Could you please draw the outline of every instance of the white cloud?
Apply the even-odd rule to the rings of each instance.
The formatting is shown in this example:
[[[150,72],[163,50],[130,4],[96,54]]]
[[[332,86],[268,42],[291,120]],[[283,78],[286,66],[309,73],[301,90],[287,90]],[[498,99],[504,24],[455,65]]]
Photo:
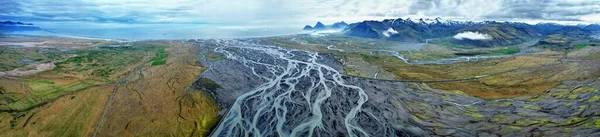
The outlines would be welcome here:
[[[466,31],[467,32],[463,32],[456,34],[453,38],[461,40],[465,39],[478,40],[491,40],[494,38],[487,34],[483,34],[478,32],[474,32]]]
[[[389,28],[389,29],[383,32],[383,35],[387,36],[385,37],[390,37],[392,35],[400,33],[398,32],[392,28]]]
[[[585,15],[580,18],[581,20],[589,22],[593,22],[600,23],[600,13],[596,13],[598,14],[593,14]]]
[[[515,21],[525,20],[598,22],[597,16],[600,12],[600,0],[461,0],[329,0],[236,0],[232,1],[218,0],[67,0],[1,0],[0,5],[0,18],[6,19],[29,20],[64,20],[108,22],[214,22],[218,23],[227,22],[265,24],[313,24],[317,21],[322,21],[327,24],[343,20],[349,22],[354,22],[369,19],[377,19],[405,17],[416,18],[430,18],[441,17],[445,19],[466,20],[473,20],[477,21],[486,20]]]

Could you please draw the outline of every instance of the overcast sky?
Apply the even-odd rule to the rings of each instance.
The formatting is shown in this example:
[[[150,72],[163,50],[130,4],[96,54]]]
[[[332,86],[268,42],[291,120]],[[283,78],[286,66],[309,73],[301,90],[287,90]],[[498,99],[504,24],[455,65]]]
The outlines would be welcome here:
[[[405,17],[418,18],[424,17],[429,18],[440,17],[446,19],[469,20],[477,20],[523,21],[532,22],[548,21],[566,23],[600,23],[600,0],[0,0],[0,20],[10,20],[30,22],[49,21],[78,21],[101,22],[134,23],[163,23],[167,22],[184,23],[280,23],[297,22],[303,23],[307,22],[322,21],[329,23],[342,20],[352,22],[361,20]]]

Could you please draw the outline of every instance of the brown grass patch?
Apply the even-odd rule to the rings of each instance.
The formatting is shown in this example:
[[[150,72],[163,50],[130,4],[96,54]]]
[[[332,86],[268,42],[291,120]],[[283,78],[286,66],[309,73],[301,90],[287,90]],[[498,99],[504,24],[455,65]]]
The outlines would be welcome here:
[[[451,90],[460,90],[470,95],[488,99],[510,98],[521,96],[528,96],[541,93],[557,85],[561,82],[567,80],[576,80],[597,77],[600,65],[600,62],[593,60],[561,60],[552,56],[557,54],[550,51],[546,51],[532,56],[520,56],[501,59],[491,59],[475,62],[466,62],[450,64],[432,65],[417,65],[407,64],[396,58],[391,56],[375,55],[379,59],[373,60],[364,60],[370,63],[379,66],[385,70],[394,74],[398,80],[404,80],[430,81],[435,80],[450,80],[467,78],[471,78],[479,76],[488,76],[483,78],[470,81],[443,82],[429,83],[433,88]],[[347,55],[353,58],[362,58],[357,55]],[[550,55],[551,57],[545,56]]]
[[[191,45],[184,45],[178,42],[166,42],[170,47],[164,50],[170,54],[166,65],[154,66],[147,65],[142,71],[143,77],[131,78],[129,83],[122,85],[116,93],[115,98],[111,103],[111,106],[99,131],[97,136],[161,136],[176,135],[174,136],[206,135],[211,128],[216,124],[218,107],[209,95],[205,94],[201,91],[194,91],[186,90],[196,79],[201,73],[202,67],[196,64],[199,59],[193,55],[196,55]]]
[[[94,129],[99,116],[103,110],[106,100],[113,88],[112,86],[108,86],[102,87],[93,88],[67,96],[62,97],[57,99],[53,102],[31,111],[11,113],[0,113],[0,136],[89,136]],[[16,119],[15,125],[11,125],[10,121]]]

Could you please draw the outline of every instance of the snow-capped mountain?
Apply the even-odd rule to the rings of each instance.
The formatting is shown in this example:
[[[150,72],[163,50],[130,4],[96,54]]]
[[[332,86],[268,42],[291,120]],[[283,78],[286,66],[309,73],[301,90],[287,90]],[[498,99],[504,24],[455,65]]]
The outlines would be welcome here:
[[[456,35],[460,33],[471,32],[467,34],[479,34],[489,36],[489,39],[451,39],[450,41],[457,44],[466,45],[483,46],[487,47],[496,46],[516,44],[535,38],[539,38],[557,31],[564,29],[566,25],[550,23],[542,23],[534,25],[520,22],[507,22],[485,21],[479,22],[446,20],[439,18],[431,19],[427,18],[417,19],[405,19],[399,18],[397,19],[388,19],[381,21],[365,21],[351,24],[346,27],[343,31],[345,35],[369,38],[383,39],[397,41],[403,41],[422,42],[427,39],[438,38],[448,38]],[[600,30],[600,26],[596,27],[590,25],[585,27],[589,31]]]

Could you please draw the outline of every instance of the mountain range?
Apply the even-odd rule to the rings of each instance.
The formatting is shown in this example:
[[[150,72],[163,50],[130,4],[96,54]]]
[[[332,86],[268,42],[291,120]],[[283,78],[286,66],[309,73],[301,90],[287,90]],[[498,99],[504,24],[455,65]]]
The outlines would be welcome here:
[[[0,21],[0,33],[4,33],[16,31],[31,31],[40,30],[42,29],[38,27],[33,25],[32,23],[26,23],[10,21]]]
[[[591,37],[592,31],[590,31],[590,28],[584,28],[573,26],[568,26],[561,29],[551,33],[542,38],[538,43],[537,46],[542,46],[546,48],[556,49],[559,50],[572,48],[576,45],[589,44],[593,38]]]
[[[388,19],[381,21],[366,21],[350,24],[342,31],[345,35],[350,36],[397,41],[418,42],[450,42],[454,44],[469,46],[492,47],[511,45],[517,44],[537,38],[546,38],[547,36],[559,33],[566,37],[579,39],[575,41],[588,38],[579,36],[572,37],[569,35],[576,35],[583,34],[588,35],[592,32],[600,31],[600,26],[596,24],[589,25],[571,26],[552,23],[542,23],[533,25],[519,22],[508,22],[486,21],[480,22],[444,20],[440,18],[430,19],[405,19],[400,18],[396,19]],[[585,33],[574,32],[568,33],[570,31],[585,31]]]
[[[309,30],[313,31],[320,30],[337,29],[344,29],[344,28],[349,25],[346,22],[342,21],[341,22],[337,22],[331,25],[324,25],[323,23],[319,22],[318,22],[313,26],[307,25],[302,29],[305,30]]]
[[[31,23],[25,23],[19,22],[7,21],[3,21],[5,22],[0,22],[0,25],[34,25]]]

